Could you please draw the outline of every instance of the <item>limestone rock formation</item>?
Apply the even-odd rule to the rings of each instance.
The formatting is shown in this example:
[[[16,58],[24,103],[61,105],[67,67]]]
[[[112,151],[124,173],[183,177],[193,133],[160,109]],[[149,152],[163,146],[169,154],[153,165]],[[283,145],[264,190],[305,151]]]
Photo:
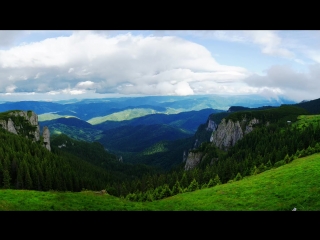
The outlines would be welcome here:
[[[253,130],[253,126],[258,123],[259,123],[259,120],[255,118],[249,121],[248,123],[245,118],[240,121],[232,122],[234,121],[230,120],[229,119],[227,123],[225,119],[222,120],[217,129],[212,135],[211,138],[211,142],[221,149],[226,150],[232,146],[234,146],[236,143],[238,141],[244,137],[244,135],[249,133]]]
[[[203,155],[203,153],[202,152],[198,152],[194,153],[195,152],[189,152],[186,162],[185,166],[185,170],[189,170],[192,169],[199,164]]]
[[[226,121],[226,119],[222,119],[221,123],[217,126],[213,124],[213,121],[208,123],[207,129],[211,127],[213,131],[211,136],[210,141],[219,148],[223,150],[228,150],[230,147],[235,145],[237,141],[238,141],[253,130],[254,125],[259,123],[259,120],[255,118],[249,121],[244,118],[240,121],[233,122],[232,120]],[[197,166],[201,161],[207,157],[204,152],[194,152],[190,151],[187,157],[185,166],[185,170],[190,170]],[[213,162],[218,161],[218,158],[212,158],[210,164],[213,164]],[[183,158],[185,160],[185,152]]]
[[[0,119],[0,127],[14,134],[19,135],[25,136],[25,137],[30,139],[35,142],[38,142],[40,139],[40,128],[38,120],[38,115],[32,111],[25,111],[15,110],[17,111],[13,111],[9,112]],[[49,129],[45,129],[47,130],[44,130],[44,138],[45,146],[49,151],[51,150],[50,143],[50,134]]]
[[[208,124],[206,130],[208,131],[212,130],[210,131],[215,131],[216,130],[218,126],[214,121],[209,119],[208,122]]]
[[[0,124],[2,127],[4,129],[15,134],[18,134],[16,130],[13,122],[11,118],[10,117],[7,121],[5,120],[0,120]]]
[[[50,140],[50,132],[47,126],[44,126],[43,129],[43,146],[49,150],[50,151],[51,151]]]

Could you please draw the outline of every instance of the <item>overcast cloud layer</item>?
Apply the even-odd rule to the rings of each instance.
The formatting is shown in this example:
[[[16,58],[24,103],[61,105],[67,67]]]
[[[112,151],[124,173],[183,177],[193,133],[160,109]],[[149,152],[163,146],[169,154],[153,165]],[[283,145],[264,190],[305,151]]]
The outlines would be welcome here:
[[[162,31],[129,32],[119,31],[76,31],[68,33],[62,31],[50,32],[50,37],[45,37],[47,32],[17,31],[0,31],[0,94],[1,100],[12,99],[56,100],[60,99],[111,96],[162,95],[223,94],[245,94],[256,93],[271,97],[282,95],[296,101],[320,98],[320,88],[318,82],[320,75],[320,36],[319,31]],[[217,56],[224,57],[223,48],[219,53],[211,51],[219,44],[235,52],[229,61],[235,64],[222,64]],[[248,56],[243,56],[248,62],[237,62],[237,48],[248,49]],[[263,74],[258,74],[253,69],[261,62]]]

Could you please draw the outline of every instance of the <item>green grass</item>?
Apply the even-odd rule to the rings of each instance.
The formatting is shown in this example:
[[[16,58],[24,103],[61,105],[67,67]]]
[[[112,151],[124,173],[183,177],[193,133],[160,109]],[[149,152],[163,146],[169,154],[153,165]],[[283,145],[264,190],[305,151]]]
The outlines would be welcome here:
[[[45,113],[43,114],[39,114],[38,116],[38,120],[39,122],[43,121],[47,121],[56,119],[64,117],[66,118],[71,117],[75,117],[77,116],[63,115],[49,113]]]
[[[143,210],[148,211],[290,211],[295,207],[300,211],[316,211],[320,210],[320,154],[314,154],[307,157],[297,159],[286,165],[266,171],[258,175],[247,177],[242,180],[192,192],[181,194],[164,199],[152,202],[132,202],[111,196],[107,194],[103,195],[89,191],[85,191],[77,193],[65,192],[57,192],[51,191],[47,192],[20,190],[0,190],[0,210],[6,210],[10,211],[23,210],[40,211],[45,210],[66,211],[139,211]]]
[[[297,126],[298,129],[303,129],[303,128],[308,126],[312,124],[314,126],[316,126],[320,121],[320,115],[301,115],[296,119],[299,120],[291,125],[293,126]]]
[[[89,120],[87,122],[93,125],[96,125],[106,121],[119,121],[130,120],[134,118],[140,117],[151,114],[157,113],[157,111],[150,109],[137,108],[135,109],[129,109],[111,114],[104,116],[100,117],[96,117]]]

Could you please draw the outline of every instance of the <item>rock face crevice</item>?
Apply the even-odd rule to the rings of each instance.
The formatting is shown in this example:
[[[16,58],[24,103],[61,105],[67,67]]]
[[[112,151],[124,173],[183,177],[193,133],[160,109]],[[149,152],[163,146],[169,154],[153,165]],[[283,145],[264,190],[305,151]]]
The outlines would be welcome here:
[[[245,118],[240,121],[232,122],[234,121],[230,120],[229,119],[227,123],[225,119],[222,119],[221,123],[218,126],[217,130],[213,132],[210,141],[219,148],[223,150],[228,150],[228,149],[236,144],[236,142],[243,138],[244,136],[252,131],[254,125],[259,123],[259,120],[255,118],[249,121],[249,123]]]
[[[25,137],[30,139],[34,142],[36,142],[40,141],[40,128],[38,120],[38,115],[32,111],[13,111],[8,113],[5,119],[0,119],[0,127],[14,134],[19,135],[25,136]],[[51,151],[50,142],[50,133],[48,128],[44,126],[43,133],[43,137],[44,147],[45,147],[50,151]]]

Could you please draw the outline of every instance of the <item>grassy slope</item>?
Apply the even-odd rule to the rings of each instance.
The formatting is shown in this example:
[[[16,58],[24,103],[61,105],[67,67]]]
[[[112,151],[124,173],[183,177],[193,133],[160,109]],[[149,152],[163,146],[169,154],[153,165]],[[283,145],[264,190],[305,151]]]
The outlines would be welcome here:
[[[51,113],[45,113],[43,114],[39,114],[38,117],[38,121],[40,122],[44,121],[48,121],[61,118],[76,118],[76,116],[67,115],[63,115]]]
[[[295,160],[291,163],[236,182],[220,185],[212,188],[204,189],[189,193],[185,193],[164,199],[152,202],[133,202],[107,195],[103,195],[88,191],[77,193],[44,192],[20,190],[0,190],[0,210],[80,210],[138,211],[142,210],[153,211],[188,211],[192,210],[207,211],[215,210],[222,211],[290,211],[295,207],[300,211],[309,211],[320,210],[320,187],[319,183],[320,171],[320,154],[313,154],[313,155]]]
[[[114,113],[106,116],[98,117],[93,118],[87,121],[89,123],[93,125],[96,125],[109,120],[112,121],[118,121],[129,120],[135,118],[144,116],[149,114],[153,114],[157,112],[156,111],[152,109],[148,109],[138,108],[136,109],[130,109],[119,112]]]

